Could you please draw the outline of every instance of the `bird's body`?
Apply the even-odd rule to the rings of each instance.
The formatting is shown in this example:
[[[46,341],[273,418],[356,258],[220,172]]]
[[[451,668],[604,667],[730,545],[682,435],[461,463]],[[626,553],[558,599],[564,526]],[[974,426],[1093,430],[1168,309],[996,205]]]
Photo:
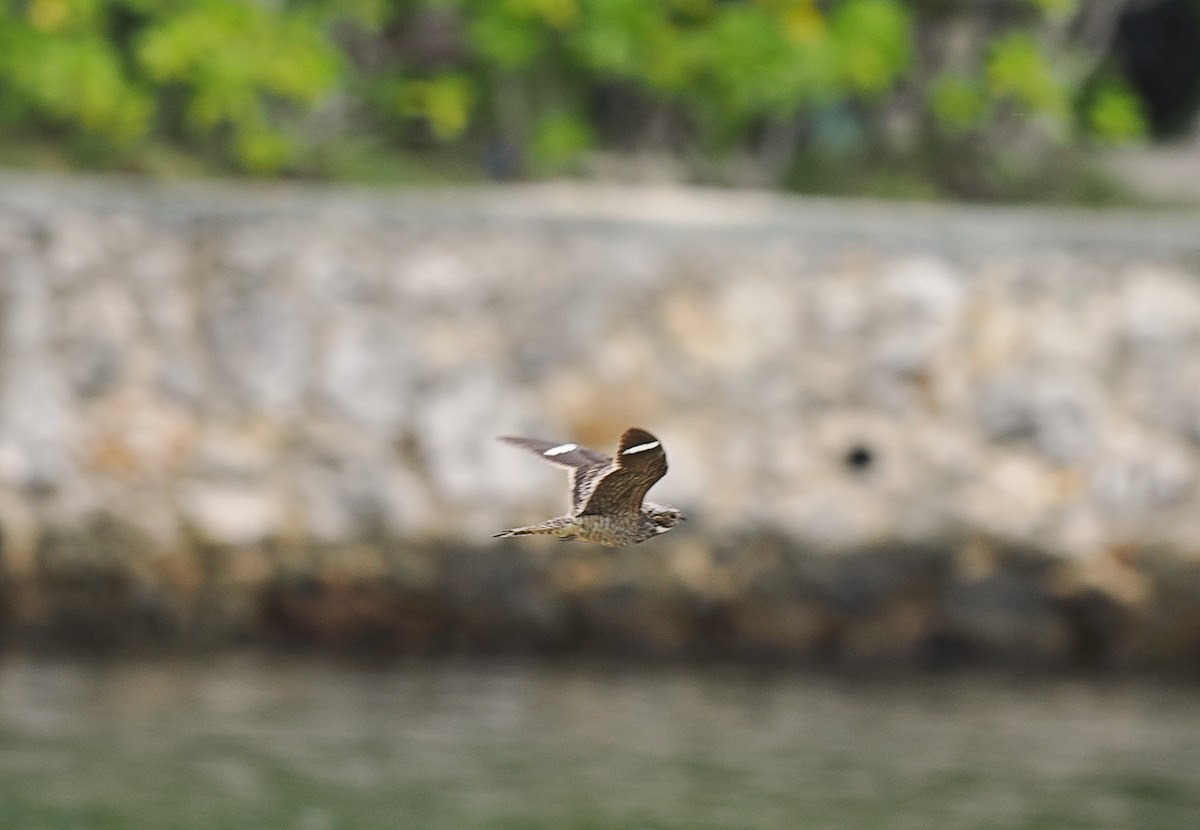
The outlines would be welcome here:
[[[671,528],[655,522],[649,510],[637,513],[633,517],[601,515],[560,516],[531,526],[507,530],[495,536],[506,537],[526,535],[552,535],[564,541],[583,541],[610,547],[616,547],[640,543]]]
[[[685,517],[677,508],[644,501],[645,494],[667,471],[666,455],[659,441],[645,430],[631,428],[623,432],[615,459],[572,443],[558,443],[539,439],[507,437],[500,439],[535,453],[548,462],[568,469],[571,508],[568,514],[533,525],[504,531],[496,536],[551,535],[563,540],[584,541],[611,547],[640,543],[672,528]]]

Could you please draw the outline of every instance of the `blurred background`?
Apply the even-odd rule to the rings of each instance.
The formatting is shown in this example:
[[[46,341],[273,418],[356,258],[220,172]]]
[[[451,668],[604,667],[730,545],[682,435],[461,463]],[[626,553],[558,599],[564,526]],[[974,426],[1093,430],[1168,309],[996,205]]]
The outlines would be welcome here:
[[[1195,827],[1200,818],[1200,325],[1200,3],[1195,0],[495,0],[200,0],[30,0],[0,7],[0,827],[373,828]],[[564,474],[494,439],[505,433],[576,442],[611,453],[622,430],[636,424],[662,439],[672,467],[650,496],[688,511],[688,523],[641,546],[612,550],[539,538],[496,541],[491,534],[564,512]]]
[[[6,4],[1,17],[3,97],[0,162],[19,167],[121,171],[170,176],[229,174],[382,183],[479,182],[569,174],[611,180],[713,183],[842,195],[1102,203],[1197,195],[1162,158],[1194,166],[1195,116],[1200,99],[1200,25],[1193,0],[980,0],[973,2],[764,0],[757,2],[678,0],[656,3],[575,0],[298,2],[33,0]],[[1176,152],[1134,153],[1152,143]]]

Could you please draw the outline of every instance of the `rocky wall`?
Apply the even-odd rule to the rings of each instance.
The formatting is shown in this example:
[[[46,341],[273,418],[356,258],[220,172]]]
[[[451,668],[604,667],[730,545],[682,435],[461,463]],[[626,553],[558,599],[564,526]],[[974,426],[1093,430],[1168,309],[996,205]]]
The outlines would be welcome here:
[[[1170,629],[1177,659],[1200,655],[1200,623],[1188,616],[1188,584],[1200,551],[1200,217],[805,201],[755,194],[556,185],[476,191],[398,192],[8,177],[0,178],[0,520],[9,630],[227,640],[267,631],[303,640],[384,642],[398,649],[621,646],[653,652],[908,655],[1034,652],[1055,663],[1093,652],[1149,655]],[[491,533],[560,513],[566,499],[561,473],[493,439],[511,433],[566,439],[609,450],[626,425],[646,426],[666,443],[672,469],[652,496],[687,509],[692,521],[666,537],[617,553],[535,540],[496,546]],[[1162,611],[1175,588],[1179,619]]]

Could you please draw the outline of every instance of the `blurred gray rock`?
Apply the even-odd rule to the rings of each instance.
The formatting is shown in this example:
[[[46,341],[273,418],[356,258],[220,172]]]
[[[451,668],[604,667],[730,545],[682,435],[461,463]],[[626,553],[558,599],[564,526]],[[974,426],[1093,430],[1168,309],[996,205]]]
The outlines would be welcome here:
[[[678,472],[659,485],[662,499],[680,498],[715,531],[767,526],[831,550],[972,528],[1008,534],[1075,556],[1142,532],[1157,539],[1183,537],[1182,506],[1195,495],[1200,459],[1200,289],[1186,232],[1171,251],[1159,217],[1153,249],[1142,244],[1135,217],[1087,224],[1019,214],[842,208],[758,197],[554,187],[388,198],[298,190],[284,201],[234,191],[177,189],[169,218],[116,183],[73,196],[72,185],[33,179],[0,195],[0,479],[43,501],[59,485],[128,511],[145,479],[164,484],[154,503],[175,505],[180,528],[196,522],[220,539],[309,532],[330,542],[379,532],[481,535],[523,508],[531,518],[563,508],[561,476],[492,443],[498,432],[536,433],[609,447],[623,428],[636,422],[663,434]]]
[[[163,560],[136,566],[191,586],[210,565],[188,559],[192,544],[241,549],[239,580],[323,557],[310,550],[367,544],[487,546],[495,530],[560,513],[566,505],[564,474],[493,440],[497,434],[535,434],[611,450],[621,430],[636,423],[665,441],[673,466],[652,497],[681,504],[693,517],[672,555],[619,559],[565,610],[522,581],[542,579],[535,566],[468,575],[497,591],[514,589],[531,627],[566,618],[612,632],[628,606],[664,648],[687,650],[692,624],[812,647],[844,636],[848,650],[871,656],[890,641],[911,649],[938,620],[891,569],[753,588],[780,568],[720,560],[713,541],[764,532],[831,559],[878,545],[993,536],[1033,546],[1075,563],[1105,562],[1143,544],[1190,562],[1200,548],[1200,241],[1192,215],[1097,215],[933,206],[867,206],[723,192],[547,185],[482,191],[375,193],[312,189],[163,185],[151,193],[123,183],[7,177],[0,191],[0,521],[25,575],[42,539],[104,514],[138,532]],[[983,642],[1021,642],[1039,653],[1057,653],[1062,632],[1027,620],[1053,615],[1047,587],[982,577],[965,580],[940,608],[947,630]],[[360,589],[338,582],[321,614]],[[395,598],[376,587],[368,604],[373,615]],[[587,567],[546,575],[573,585]],[[414,565],[398,553],[393,576]]]
[[[1061,370],[1051,373],[1024,370],[1015,367],[980,383],[979,414],[983,426],[991,438],[999,440],[1026,439],[1047,459],[1059,462],[1077,462],[1085,460],[1095,448],[1097,423],[1104,409],[1093,378]]]

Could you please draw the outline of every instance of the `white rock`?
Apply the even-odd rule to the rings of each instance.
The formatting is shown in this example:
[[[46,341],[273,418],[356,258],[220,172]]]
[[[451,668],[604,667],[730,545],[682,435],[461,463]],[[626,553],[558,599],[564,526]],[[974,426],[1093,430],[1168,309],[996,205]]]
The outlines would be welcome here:
[[[243,545],[261,542],[279,533],[283,528],[283,509],[278,495],[263,487],[243,487],[221,484],[207,484],[198,482],[185,487],[181,495],[181,507],[186,517],[200,533],[213,542],[234,545]]]

